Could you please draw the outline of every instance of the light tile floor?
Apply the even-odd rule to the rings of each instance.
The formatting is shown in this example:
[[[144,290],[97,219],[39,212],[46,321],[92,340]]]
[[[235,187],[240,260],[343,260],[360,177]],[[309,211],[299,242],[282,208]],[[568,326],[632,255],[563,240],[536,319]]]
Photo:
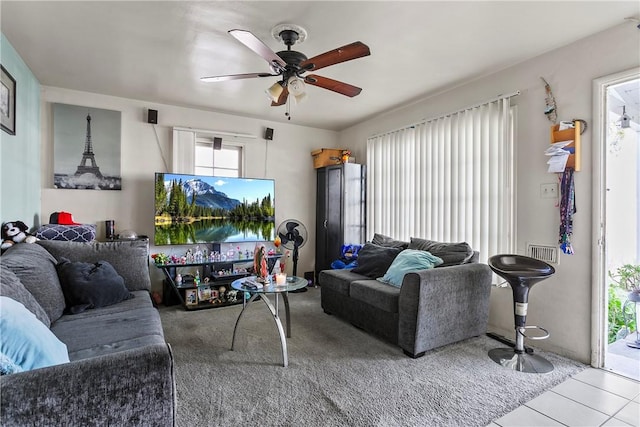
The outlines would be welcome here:
[[[545,426],[589,426],[624,427],[633,426],[640,427],[640,382],[600,369],[588,368],[562,383],[491,423],[488,427]]]

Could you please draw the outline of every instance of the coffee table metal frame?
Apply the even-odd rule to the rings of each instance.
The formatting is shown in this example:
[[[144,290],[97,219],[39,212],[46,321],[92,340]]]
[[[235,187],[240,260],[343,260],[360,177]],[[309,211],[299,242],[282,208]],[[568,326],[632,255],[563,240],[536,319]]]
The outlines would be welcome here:
[[[286,338],[291,338],[291,331],[290,312],[288,298],[288,292],[300,289],[307,285],[307,280],[299,277],[289,276],[286,283],[287,284],[278,286],[274,283],[268,284],[259,289],[250,289],[245,286],[245,282],[249,279],[255,280],[255,277],[245,278],[236,280],[231,284],[232,288],[241,292],[249,292],[251,295],[250,299],[243,304],[243,308],[238,317],[234,329],[231,350],[234,351],[237,328],[248,306],[259,296],[261,301],[263,301],[271,313],[277,327],[280,339],[283,359],[283,367],[288,367],[288,356]],[[286,337],[279,315],[279,300],[278,295],[282,295],[285,307],[286,327]],[[274,294],[275,306],[268,298],[267,294]]]

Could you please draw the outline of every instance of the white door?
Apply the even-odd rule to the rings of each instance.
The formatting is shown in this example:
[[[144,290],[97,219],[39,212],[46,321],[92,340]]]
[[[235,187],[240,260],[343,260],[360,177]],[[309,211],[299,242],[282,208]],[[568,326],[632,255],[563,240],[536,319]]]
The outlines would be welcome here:
[[[592,365],[638,379],[640,375],[640,349],[635,349],[626,345],[622,318],[615,306],[626,302],[626,292],[613,286],[609,274],[624,264],[640,265],[640,208],[638,204],[640,189],[640,170],[638,166],[640,158],[639,122],[640,112],[640,69],[633,69],[594,80],[593,148],[594,164],[593,184],[594,222],[593,227],[594,235],[598,236],[597,245],[593,252],[593,306]]]

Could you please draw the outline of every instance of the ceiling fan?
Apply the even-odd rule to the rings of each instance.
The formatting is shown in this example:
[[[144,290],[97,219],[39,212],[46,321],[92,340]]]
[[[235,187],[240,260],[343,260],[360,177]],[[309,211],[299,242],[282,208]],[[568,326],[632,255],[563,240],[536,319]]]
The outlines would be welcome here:
[[[272,73],[252,73],[202,77],[203,82],[213,82],[262,77],[280,76],[281,78],[266,91],[272,101],[271,106],[285,105],[290,94],[299,102],[306,96],[305,83],[314,86],[326,89],[351,97],[357,96],[363,89],[340,81],[313,74],[303,76],[304,73],[315,71],[328,66],[370,55],[370,50],[368,46],[359,41],[340,47],[310,58],[299,52],[290,49],[296,43],[301,43],[307,36],[306,30],[301,27],[291,24],[283,24],[272,28],[272,35],[286,45],[287,49],[276,53],[248,30],[234,29],[227,32],[266,60],[271,69]]]

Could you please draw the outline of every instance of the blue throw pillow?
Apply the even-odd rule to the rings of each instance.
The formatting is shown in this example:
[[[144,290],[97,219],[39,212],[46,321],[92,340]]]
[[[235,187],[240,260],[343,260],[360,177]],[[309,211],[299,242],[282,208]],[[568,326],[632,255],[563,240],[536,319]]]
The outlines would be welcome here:
[[[31,312],[22,304],[8,297],[0,296],[0,353],[3,357],[0,357],[0,372],[9,373],[23,371],[55,365],[69,362],[67,346],[63,343]]]
[[[443,263],[443,260],[426,251],[409,249],[405,249],[394,260],[382,278],[378,280],[396,287],[401,287],[405,273],[408,273],[426,269],[430,269]]]

